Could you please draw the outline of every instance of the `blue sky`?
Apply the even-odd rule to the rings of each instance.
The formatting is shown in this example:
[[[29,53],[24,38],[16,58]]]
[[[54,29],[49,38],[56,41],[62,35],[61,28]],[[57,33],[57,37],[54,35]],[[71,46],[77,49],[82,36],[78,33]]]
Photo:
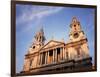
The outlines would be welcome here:
[[[20,72],[22,70],[24,61],[24,56],[27,52],[30,45],[31,47],[32,41],[33,43],[35,33],[42,27],[43,27],[46,39],[46,44],[53,36],[54,40],[56,40],[61,41],[63,38],[66,43],[69,39],[70,26],[69,28],[69,26],[73,17],[76,16],[80,22],[83,30],[88,39],[89,49],[90,54],[93,58],[94,60],[94,9],[92,8],[80,8],[64,7],[60,7],[46,6],[30,5],[23,5],[17,4],[16,7],[16,72]]]

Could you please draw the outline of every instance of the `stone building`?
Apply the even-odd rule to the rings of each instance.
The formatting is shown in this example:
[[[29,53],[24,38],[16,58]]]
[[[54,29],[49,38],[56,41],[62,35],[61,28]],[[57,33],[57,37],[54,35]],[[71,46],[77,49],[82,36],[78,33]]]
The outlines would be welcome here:
[[[38,32],[36,34],[34,37],[35,39],[33,43],[29,49],[27,55],[26,53],[24,63],[23,70],[20,72],[23,74],[44,74],[53,73],[66,72],[83,71],[87,71],[91,70],[92,66],[92,59],[89,55],[89,50],[87,37],[85,35],[84,30],[83,32],[79,19],[78,21],[76,17],[73,17],[71,22],[70,26],[69,41],[66,43],[60,41],[54,40],[50,40],[49,42],[45,44],[45,38],[43,28]]]

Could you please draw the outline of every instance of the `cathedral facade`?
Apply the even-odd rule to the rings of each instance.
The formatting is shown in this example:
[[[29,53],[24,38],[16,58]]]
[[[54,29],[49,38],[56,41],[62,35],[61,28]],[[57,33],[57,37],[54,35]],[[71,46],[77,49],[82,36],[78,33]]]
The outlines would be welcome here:
[[[29,46],[28,52],[25,56],[23,68],[24,69],[20,72],[23,74],[42,74],[65,72],[83,71],[87,71],[92,69],[92,59],[89,54],[88,40],[83,30],[82,29],[80,22],[76,17],[73,17],[71,23],[69,27],[70,27],[69,37],[69,41],[66,43],[63,41],[51,40],[47,43],[45,45],[45,41],[46,37],[45,39],[43,28],[38,32],[36,33],[34,37],[35,39],[31,46],[30,48]]]

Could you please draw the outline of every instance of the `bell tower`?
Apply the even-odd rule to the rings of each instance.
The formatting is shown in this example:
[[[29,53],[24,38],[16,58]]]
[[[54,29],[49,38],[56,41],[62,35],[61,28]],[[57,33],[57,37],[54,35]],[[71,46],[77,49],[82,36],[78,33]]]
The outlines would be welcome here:
[[[24,67],[23,66],[23,71],[28,71],[32,68],[36,68],[38,66],[38,62],[39,54],[38,56],[39,50],[42,46],[43,46],[45,42],[45,38],[43,28],[42,28],[35,34],[34,39],[34,40],[31,46],[29,47],[28,52],[25,56]],[[34,56],[30,56],[33,55],[34,54]]]
[[[29,49],[29,53],[33,53],[38,51],[44,44],[45,42],[45,38],[43,28],[42,28],[35,34],[34,39],[34,41],[32,45]]]
[[[76,17],[73,17],[70,25],[70,32],[69,37],[70,41],[70,45],[71,45],[73,46],[69,48],[69,52],[70,50],[69,54],[70,58],[75,59],[73,58],[78,58],[89,57],[89,49],[87,37],[85,35],[83,30],[82,29],[81,25],[79,21]]]
[[[70,25],[71,30],[70,31],[70,35],[69,33],[70,40],[71,42],[78,41],[85,38],[84,32],[81,27],[81,25],[77,18],[75,17],[73,17]]]

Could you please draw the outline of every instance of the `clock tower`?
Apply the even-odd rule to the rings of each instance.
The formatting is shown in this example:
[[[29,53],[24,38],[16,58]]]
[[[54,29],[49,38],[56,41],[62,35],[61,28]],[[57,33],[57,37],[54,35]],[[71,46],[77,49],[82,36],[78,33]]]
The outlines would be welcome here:
[[[73,17],[70,25],[70,32],[69,37],[70,41],[69,39],[70,43],[70,46],[72,46],[67,49],[71,52],[69,52],[69,56],[71,59],[80,58],[89,57],[89,50],[88,41],[83,30],[82,29],[81,25],[79,21],[76,17]]]

